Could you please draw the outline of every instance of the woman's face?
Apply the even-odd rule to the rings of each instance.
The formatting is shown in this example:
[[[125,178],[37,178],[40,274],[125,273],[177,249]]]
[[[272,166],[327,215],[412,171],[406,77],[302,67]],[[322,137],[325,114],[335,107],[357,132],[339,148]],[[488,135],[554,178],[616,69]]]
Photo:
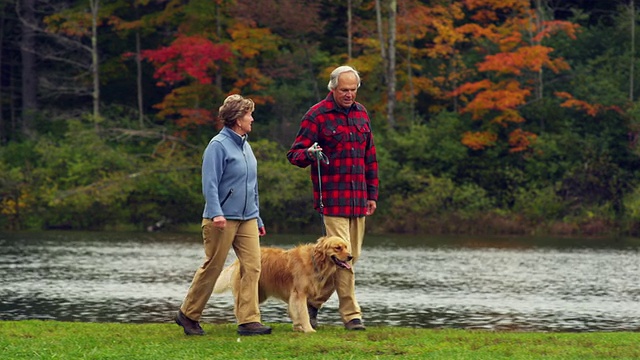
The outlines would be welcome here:
[[[238,134],[243,135],[250,133],[252,129],[252,124],[254,120],[252,116],[252,112],[248,111],[241,117],[237,120],[237,124],[236,131]]]

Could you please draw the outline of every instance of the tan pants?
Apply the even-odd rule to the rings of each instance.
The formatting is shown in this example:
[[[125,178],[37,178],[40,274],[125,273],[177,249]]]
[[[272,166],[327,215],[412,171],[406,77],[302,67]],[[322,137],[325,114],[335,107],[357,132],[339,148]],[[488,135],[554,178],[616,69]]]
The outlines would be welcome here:
[[[346,323],[353,319],[362,319],[361,309],[355,297],[355,278],[354,267],[350,270],[339,268],[334,277],[334,283],[329,283],[321,295],[318,299],[310,299],[309,304],[317,308],[327,301],[332,294],[334,285],[338,295],[339,303],[339,311],[343,322]],[[352,263],[354,266],[360,255],[365,231],[365,217],[352,218],[340,217],[324,216],[324,220],[327,236],[339,236],[351,243],[351,251],[353,258]]]
[[[232,246],[240,264],[241,284],[239,293],[235,301],[234,311],[238,324],[261,321],[258,300],[258,284],[261,268],[260,247],[257,220],[255,219],[244,221],[228,220],[225,229],[215,228],[211,219],[202,219],[202,229],[204,248],[206,259],[202,266],[197,269],[190,287],[181,307],[181,311],[189,318],[199,322],[203,311],[211,295],[215,284],[224,266],[229,251]]]

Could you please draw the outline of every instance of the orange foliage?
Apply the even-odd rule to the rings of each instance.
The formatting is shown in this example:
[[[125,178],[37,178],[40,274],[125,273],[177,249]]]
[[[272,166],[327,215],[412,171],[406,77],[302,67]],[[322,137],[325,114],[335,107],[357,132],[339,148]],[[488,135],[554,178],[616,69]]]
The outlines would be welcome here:
[[[497,136],[494,132],[482,131],[480,132],[465,132],[463,135],[461,140],[462,144],[473,150],[481,150],[485,148],[490,146],[494,146],[497,140]]]
[[[601,104],[592,104],[585,101],[574,98],[570,93],[564,92],[557,92],[554,94],[560,98],[566,99],[560,106],[567,108],[573,108],[577,110],[582,111],[589,115],[593,117],[597,116],[600,113],[610,110],[623,114],[623,110],[616,106],[605,106]]]
[[[555,92],[556,96],[566,99],[561,105],[562,107],[578,109],[585,112],[590,116],[595,117],[601,109],[602,105],[596,104],[591,104],[581,100],[576,99],[570,94],[566,92]]]
[[[565,21],[546,21],[541,29],[539,29],[539,33],[532,39],[537,42],[541,42],[543,38],[547,38],[556,33],[561,32],[566,34],[572,39],[576,39],[576,33],[579,29],[579,25]]]
[[[466,83],[457,88],[453,93],[453,95],[468,94],[472,94],[477,92],[481,90],[487,90],[492,86],[492,82],[487,79],[475,82]]]
[[[497,83],[493,83],[487,79],[472,83],[467,83],[460,87],[457,91],[469,93],[477,92],[476,96],[460,111],[463,113],[471,113],[474,120],[481,120],[492,111],[500,112],[494,116],[492,122],[498,123],[503,125],[507,122],[512,122],[517,123],[525,121],[515,109],[525,103],[526,97],[530,95],[530,90],[521,87],[519,82],[512,80],[508,80]]]
[[[459,112],[471,114],[473,120],[484,121],[489,125],[499,125],[503,128],[526,121],[520,112],[519,108],[525,105],[539,83],[540,70],[547,69],[557,73],[570,68],[564,59],[552,57],[553,48],[541,45],[540,41],[562,31],[574,39],[578,25],[563,21],[538,21],[538,13],[532,9],[530,1],[518,0],[462,0],[470,21],[455,30],[465,36],[466,40],[474,45],[479,54],[485,54],[483,59],[475,65],[478,72],[488,74],[481,80],[463,83],[450,94],[459,98],[463,104]],[[493,145],[498,138],[496,133],[489,137],[492,131],[490,126],[484,132],[476,133],[467,132],[463,138],[463,144],[472,149],[478,149]],[[518,128],[510,133],[507,140],[512,153],[526,150],[536,139],[536,135]],[[573,100],[566,103],[574,106],[578,105],[577,101]],[[585,109],[586,104],[581,104]]]
[[[549,57],[549,53],[554,50],[552,48],[538,45],[517,48],[514,52],[508,53],[500,53],[493,55],[487,55],[484,62],[478,64],[478,70],[483,72],[490,71],[494,71],[500,74],[506,74],[521,75],[523,70],[538,71],[545,65],[555,72],[559,70]]]
[[[511,132],[508,137],[508,141],[510,146],[509,152],[520,152],[528,149],[537,139],[537,135],[535,134],[518,128]]]
[[[192,83],[192,84],[174,89],[171,93],[164,97],[164,101],[153,106],[160,111],[157,116],[162,119],[166,119],[170,118],[175,120],[175,123],[178,128],[186,128],[195,125],[202,125],[210,122],[213,117],[211,107],[205,105],[206,100],[210,98],[210,94],[214,92],[213,85],[208,84]]]

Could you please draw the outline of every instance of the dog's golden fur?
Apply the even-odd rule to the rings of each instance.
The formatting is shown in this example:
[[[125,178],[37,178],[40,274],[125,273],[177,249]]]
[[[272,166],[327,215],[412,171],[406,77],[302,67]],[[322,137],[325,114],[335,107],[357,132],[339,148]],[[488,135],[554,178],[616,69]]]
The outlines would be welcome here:
[[[312,332],[316,331],[311,327],[307,306],[307,299],[315,299],[320,296],[322,290],[328,282],[332,282],[334,273],[340,268],[351,269],[350,261],[352,257],[349,243],[337,236],[326,236],[318,239],[316,243],[303,244],[288,250],[277,248],[261,247],[261,273],[259,283],[259,300],[260,304],[270,297],[276,298],[288,303],[289,315],[293,323],[293,331]],[[239,287],[239,263],[236,259],[231,265],[224,269],[215,285],[214,292],[219,293],[231,290],[236,297]]]

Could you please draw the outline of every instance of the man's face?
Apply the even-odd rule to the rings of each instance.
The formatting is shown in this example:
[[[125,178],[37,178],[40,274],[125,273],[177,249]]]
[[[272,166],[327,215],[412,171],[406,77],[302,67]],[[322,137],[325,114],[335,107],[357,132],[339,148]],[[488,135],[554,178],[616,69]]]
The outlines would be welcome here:
[[[333,96],[336,103],[340,106],[344,108],[348,108],[355,102],[358,86],[358,82],[357,78],[354,73],[350,72],[346,72],[339,75],[337,87],[334,89]]]

